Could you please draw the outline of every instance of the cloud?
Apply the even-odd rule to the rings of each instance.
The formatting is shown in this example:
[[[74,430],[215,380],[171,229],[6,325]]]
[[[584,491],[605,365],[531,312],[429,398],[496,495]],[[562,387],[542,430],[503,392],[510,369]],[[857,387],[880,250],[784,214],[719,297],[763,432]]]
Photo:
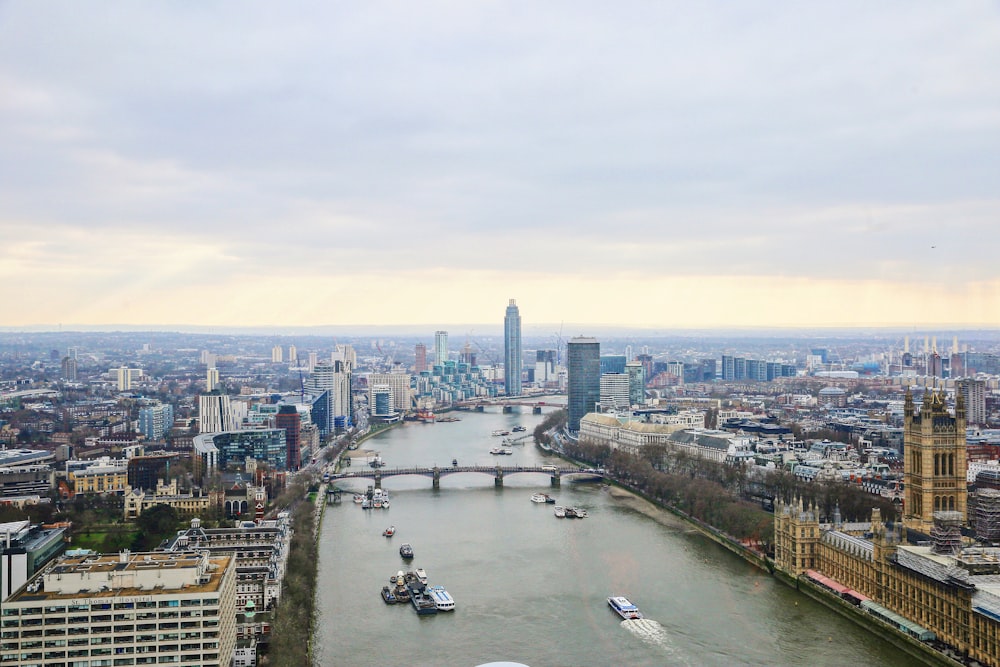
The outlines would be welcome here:
[[[201,3],[197,5],[110,3],[74,13],[53,13],[33,2],[0,5],[0,226],[12,240],[0,249],[0,273],[17,283],[34,305],[21,322],[66,321],[66,308],[92,318],[78,303],[93,302],[110,322],[164,321],[162,313],[134,306],[147,295],[175,303],[178,293],[196,301],[198,284],[232,291],[199,317],[238,323],[252,306],[256,317],[326,323],[321,312],[271,304],[260,295],[295,292],[307,283],[347,321],[376,317],[381,312],[356,295],[408,294],[421,283],[449,293],[405,317],[452,322],[453,303],[478,303],[484,290],[505,302],[508,292],[549,294],[562,319],[587,322],[592,301],[683,284],[705,300],[754,286],[791,303],[807,292],[798,280],[874,322],[874,304],[912,303],[899,295],[934,285],[953,295],[975,322],[994,294],[1000,171],[1000,18],[995,5],[870,4],[721,6],[680,3],[454,3],[323,5]],[[668,308],[627,315],[637,323],[653,317],[710,318]],[[824,313],[803,307],[794,321],[819,321]],[[729,308],[733,318],[761,318],[761,311]],[[177,302],[169,313],[198,312]]]

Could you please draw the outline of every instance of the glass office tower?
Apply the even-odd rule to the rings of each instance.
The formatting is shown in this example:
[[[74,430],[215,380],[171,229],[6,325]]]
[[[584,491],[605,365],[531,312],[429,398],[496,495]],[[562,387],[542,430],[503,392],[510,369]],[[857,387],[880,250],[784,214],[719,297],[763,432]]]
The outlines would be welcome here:
[[[567,343],[568,400],[568,429],[575,432],[579,430],[580,420],[585,414],[595,411],[595,406],[600,400],[600,344],[596,339],[589,337],[574,337]]]
[[[505,364],[504,368],[505,392],[507,396],[520,396],[522,392],[522,385],[521,381],[522,369],[521,320],[518,308],[514,299],[510,299],[504,319],[504,336]]]

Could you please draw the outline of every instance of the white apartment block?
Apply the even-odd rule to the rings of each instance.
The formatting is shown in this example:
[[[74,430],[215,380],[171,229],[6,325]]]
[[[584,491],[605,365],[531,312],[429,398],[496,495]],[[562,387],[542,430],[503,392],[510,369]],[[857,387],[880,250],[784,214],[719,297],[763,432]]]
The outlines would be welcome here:
[[[64,557],[28,581],[26,585],[4,602],[0,614],[0,665],[15,667],[53,666],[96,667],[163,664],[228,666],[233,658],[236,640],[235,621],[236,566],[233,557],[191,552],[133,554],[127,551],[117,554]]]
[[[411,376],[406,373],[374,373],[369,375],[368,380],[369,387],[373,387],[377,385],[387,385],[392,388],[393,398],[393,409],[399,413],[405,413],[410,409],[412,401],[411,380]]]
[[[199,395],[199,427],[200,433],[217,433],[235,429],[237,426],[230,401],[230,397],[226,395]]]

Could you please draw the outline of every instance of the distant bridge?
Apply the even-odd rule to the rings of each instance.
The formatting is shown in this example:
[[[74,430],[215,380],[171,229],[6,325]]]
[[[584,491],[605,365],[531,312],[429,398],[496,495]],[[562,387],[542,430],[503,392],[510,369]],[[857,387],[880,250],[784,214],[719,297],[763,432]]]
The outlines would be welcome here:
[[[544,408],[564,409],[566,405],[562,403],[549,402],[542,400],[536,401],[512,398],[508,399],[472,400],[455,403],[456,408],[484,412],[488,408],[500,408],[503,413],[524,412],[529,408],[533,414],[541,414]]]
[[[479,473],[493,476],[495,486],[502,487],[505,475],[524,473],[540,473],[549,475],[551,486],[559,487],[563,476],[585,477],[595,479],[603,479],[603,474],[594,470],[583,470],[573,467],[533,466],[503,466],[476,465],[470,466],[432,467],[418,467],[387,469],[381,468],[363,471],[332,474],[329,481],[357,479],[373,479],[375,488],[381,488],[382,478],[405,475],[415,475],[432,478],[433,488],[439,489],[441,476],[459,473]]]

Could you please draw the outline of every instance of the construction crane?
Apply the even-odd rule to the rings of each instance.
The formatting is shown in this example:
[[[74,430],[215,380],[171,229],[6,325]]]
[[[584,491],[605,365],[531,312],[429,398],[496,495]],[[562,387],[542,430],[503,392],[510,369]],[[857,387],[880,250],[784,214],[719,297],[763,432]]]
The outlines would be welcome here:
[[[496,357],[491,353],[476,339],[472,337],[472,331],[467,333],[467,341],[470,340],[491,363],[495,367],[500,365]]]
[[[560,322],[560,330],[554,334],[556,338],[557,350],[557,365],[560,366],[562,365],[562,360],[563,336],[563,332],[564,322]]]

